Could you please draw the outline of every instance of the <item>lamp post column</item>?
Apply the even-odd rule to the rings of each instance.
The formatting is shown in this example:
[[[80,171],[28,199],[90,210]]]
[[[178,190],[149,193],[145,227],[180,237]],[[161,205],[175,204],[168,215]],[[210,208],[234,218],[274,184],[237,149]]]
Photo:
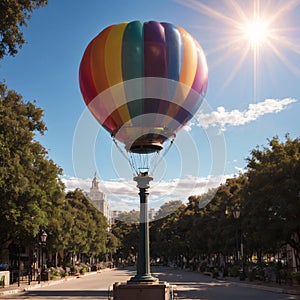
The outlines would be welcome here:
[[[41,272],[40,276],[43,281],[45,280],[45,278],[44,271],[45,273],[44,264],[44,248],[46,244],[47,236],[48,236],[46,232],[43,230],[40,239],[41,237],[41,251],[42,261]]]
[[[21,262],[20,258],[21,254],[21,248],[19,243],[18,248],[18,287],[20,287],[20,283],[21,269]]]
[[[240,280],[244,280],[245,279],[244,262],[244,254],[242,232],[242,230],[240,222],[240,217],[241,211],[240,213],[240,208],[238,205],[233,212],[233,214],[234,218],[237,223],[236,228],[236,236],[237,246],[236,244],[237,252],[237,258],[238,262],[241,261],[241,268],[242,268],[240,272]],[[240,252],[239,251],[239,235],[240,237]],[[240,254],[239,256],[239,252]]]
[[[154,282],[158,280],[158,279],[152,276],[150,272],[150,258],[149,235],[148,207],[148,198],[149,194],[148,190],[150,186],[149,184],[153,177],[149,176],[148,172],[144,172],[133,178],[137,183],[137,187],[139,188],[140,204],[140,219],[139,230],[140,230],[138,258],[137,263],[137,272],[136,276],[132,277],[130,281],[137,282]]]

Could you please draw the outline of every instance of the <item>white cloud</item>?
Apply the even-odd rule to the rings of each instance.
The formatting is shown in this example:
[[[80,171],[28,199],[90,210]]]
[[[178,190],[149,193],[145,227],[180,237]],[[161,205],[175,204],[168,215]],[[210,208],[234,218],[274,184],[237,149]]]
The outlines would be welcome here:
[[[231,111],[226,111],[226,109],[221,106],[217,108],[217,111],[206,113],[201,112],[197,115],[198,125],[204,128],[220,126],[222,130],[226,130],[226,126],[239,126],[256,120],[263,115],[273,113],[277,113],[287,108],[287,106],[297,101],[296,99],[290,98],[286,98],[281,100],[277,99],[266,99],[261,102],[253,104],[249,104],[248,109],[243,111],[235,109]]]
[[[200,177],[190,176],[186,176],[183,178],[179,178],[168,181],[164,181],[162,180],[158,182],[154,181],[150,183],[151,188],[150,189],[149,206],[158,209],[163,204],[172,200],[180,200],[185,202],[190,195],[199,195],[205,193],[211,188],[216,187],[225,181],[228,176],[221,175],[219,176]],[[99,182],[99,189],[104,192],[110,204],[111,210],[116,210],[127,211],[139,208],[139,200],[138,191],[136,184],[133,180],[119,179],[103,180],[100,177]],[[79,188],[86,192],[89,192],[92,180],[91,178],[84,179],[67,176],[63,176],[62,180],[66,186],[66,190],[73,190]]]
[[[248,170],[246,168],[242,168],[237,166],[233,167],[240,173],[244,173]]]

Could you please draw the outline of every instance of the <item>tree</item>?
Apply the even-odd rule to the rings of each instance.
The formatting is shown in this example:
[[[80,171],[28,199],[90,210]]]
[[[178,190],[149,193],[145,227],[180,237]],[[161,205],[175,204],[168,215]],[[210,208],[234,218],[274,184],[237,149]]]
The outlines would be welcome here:
[[[161,205],[161,206],[155,216],[155,220],[156,220],[167,217],[169,215],[176,211],[177,209],[183,205],[182,201],[178,200],[173,200]]]
[[[136,258],[137,252],[138,254],[139,234],[139,227],[138,223],[126,222],[124,222],[120,220],[116,220],[112,227],[111,233],[120,241],[120,245],[117,252],[118,257],[122,259],[126,259],[134,257]]]
[[[268,141],[268,146],[262,147],[258,147],[251,151],[251,155],[248,159],[248,170],[247,174],[249,181],[247,188],[247,203],[246,210],[249,212],[247,222],[248,228],[257,239],[253,240],[263,248],[274,251],[278,249],[282,244],[287,243],[295,249],[298,268],[300,267],[300,222],[300,138],[292,139],[289,135],[285,135],[285,139],[282,143],[277,136]]]
[[[76,189],[76,190],[68,192],[65,198],[65,203],[63,216],[63,230],[60,235],[64,238],[64,249],[66,256],[73,257],[73,259],[75,254],[78,258],[84,254],[87,257],[98,255],[106,252],[106,246],[108,234],[107,230],[108,226],[106,219],[100,211],[96,209],[80,189]]]
[[[174,200],[164,204],[159,209],[154,221],[150,223],[150,246],[151,250],[150,253],[152,257],[158,258],[162,259],[166,265],[170,260],[174,260],[180,254],[180,246],[183,241],[180,233],[177,229],[179,217],[181,213],[185,206],[182,202],[178,200]]]
[[[15,92],[7,89],[4,84],[0,84],[0,216],[1,220],[0,225],[0,244],[10,242],[14,239],[22,242],[26,244],[32,244],[34,239],[38,234],[41,228],[46,228],[51,221],[53,209],[62,203],[64,186],[60,179],[60,176],[62,171],[52,160],[48,158],[46,149],[38,142],[35,139],[36,134],[44,134],[46,127],[42,120],[43,110],[37,107],[34,103],[30,102],[24,103],[21,96]]]
[[[26,42],[24,38],[21,30],[22,26],[27,26],[27,21],[29,20],[34,9],[45,6],[49,2],[46,0],[2,0],[0,3],[0,38],[1,36],[0,44],[0,60],[7,54],[13,56],[18,53],[18,48],[21,48],[24,43]]]
[[[118,220],[123,221],[121,222],[126,222],[135,223],[139,222],[140,215],[139,211],[133,210],[132,210],[128,212],[121,212],[118,216]]]

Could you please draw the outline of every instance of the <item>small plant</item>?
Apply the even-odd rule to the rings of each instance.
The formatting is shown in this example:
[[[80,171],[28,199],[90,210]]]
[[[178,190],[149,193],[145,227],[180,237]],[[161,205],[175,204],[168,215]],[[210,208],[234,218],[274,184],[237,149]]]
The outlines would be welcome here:
[[[300,271],[292,273],[291,278],[292,276],[292,282],[297,285],[300,285]]]
[[[219,272],[218,268],[215,267],[213,270],[212,275],[213,278],[218,278],[219,276]]]
[[[233,265],[230,269],[230,277],[237,277],[239,273],[239,265]]]
[[[249,268],[247,272],[247,276],[249,280],[250,281],[254,281],[256,278],[256,268],[254,267],[250,267],[252,268]]]
[[[59,272],[59,270],[53,267],[52,266],[49,270],[50,274],[50,279],[54,279],[56,277],[60,275]]]
[[[200,270],[202,273],[206,271],[207,265],[207,263],[206,262],[202,262],[200,266]]]
[[[63,269],[61,269],[60,272],[60,277],[63,278],[69,275],[68,271],[67,271]]]

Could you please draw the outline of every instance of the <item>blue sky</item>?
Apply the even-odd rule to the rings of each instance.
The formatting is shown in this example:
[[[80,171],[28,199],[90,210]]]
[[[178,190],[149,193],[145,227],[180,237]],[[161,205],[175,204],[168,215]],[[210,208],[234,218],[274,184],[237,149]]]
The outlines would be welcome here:
[[[300,1],[288,1],[266,0],[262,1],[180,0],[125,1],[121,0],[109,1],[91,0],[83,1],[61,0],[50,0],[47,6],[34,12],[24,33],[27,42],[15,57],[6,57],[0,63],[0,81],[5,80],[8,87],[23,95],[25,101],[35,101],[45,112],[44,121],[49,129],[43,137],[37,137],[49,152],[49,157],[64,170],[63,180],[68,188],[78,187],[88,191],[95,170],[99,178],[101,188],[106,194],[113,209],[127,210],[138,207],[137,192],[129,166],[112,142],[109,135],[92,118],[86,109],[79,89],[78,78],[79,63],[86,47],[92,38],[109,25],[134,20],[148,21],[153,20],[173,23],[184,28],[198,40],[206,54],[209,71],[209,81],[205,104],[192,121],[189,127],[178,135],[171,149],[158,166],[151,189],[150,206],[158,207],[164,202],[177,199],[185,201],[190,194],[198,194],[232,176],[245,167],[245,159],[257,145],[266,145],[267,139],[277,135],[282,139],[287,132],[293,137],[299,137],[300,91],[299,87],[300,73]],[[252,23],[253,15],[261,22],[257,31],[264,36],[251,36],[246,26],[247,20]]]

